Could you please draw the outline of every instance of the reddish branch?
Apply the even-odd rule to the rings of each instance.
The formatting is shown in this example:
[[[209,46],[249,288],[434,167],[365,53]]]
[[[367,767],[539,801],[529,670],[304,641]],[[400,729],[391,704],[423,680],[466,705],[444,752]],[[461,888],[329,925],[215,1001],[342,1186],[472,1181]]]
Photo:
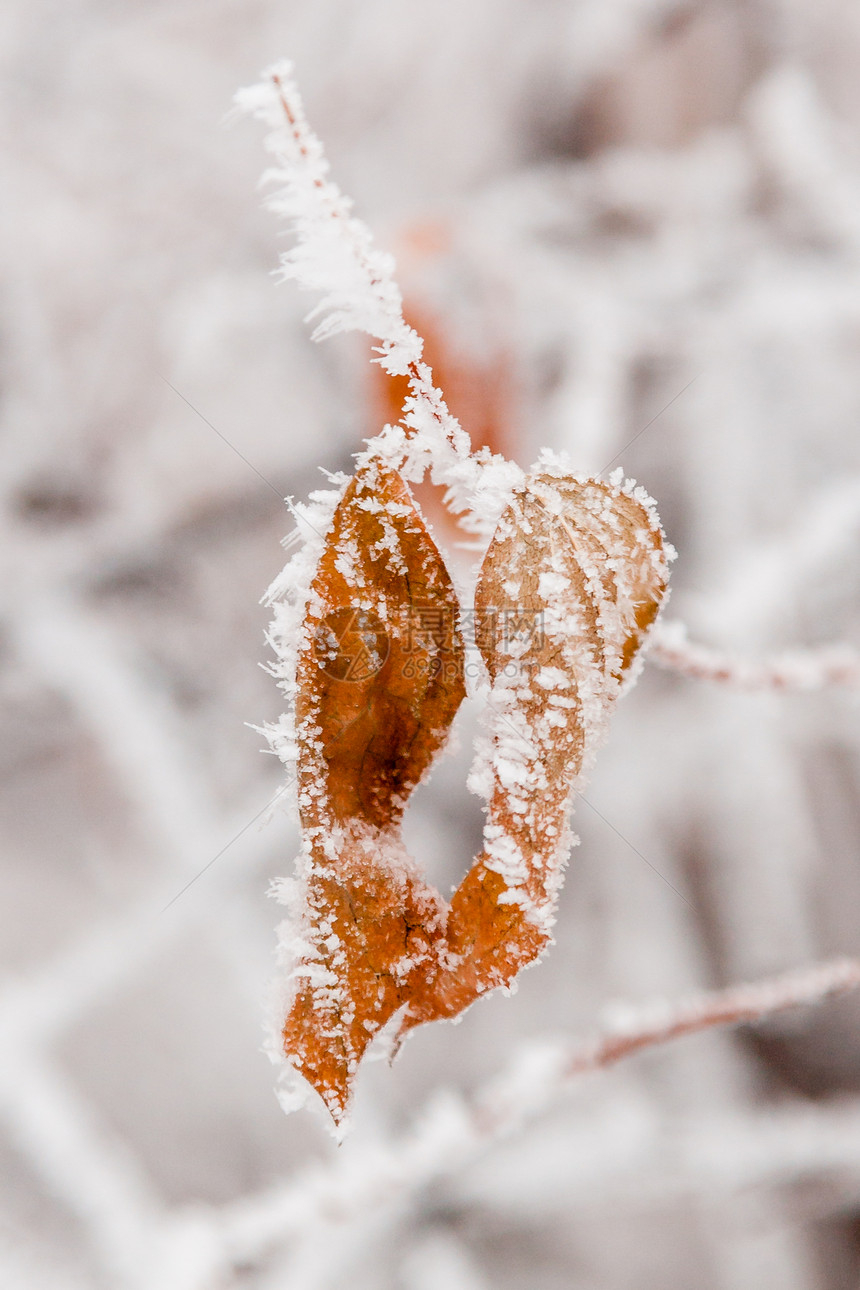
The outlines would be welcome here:
[[[682,625],[678,623],[662,623],[655,627],[649,657],[653,662],[691,678],[729,684],[741,688],[783,690],[813,690],[832,685],[860,688],[860,654],[846,645],[833,645],[802,651],[786,652],[760,659],[744,658],[733,653],[721,651],[689,641]]]
[[[334,1169],[308,1171],[288,1184],[219,1215],[219,1231],[232,1259],[260,1259],[264,1251],[300,1233],[309,1241],[319,1240],[321,1228],[332,1222],[349,1222],[373,1212],[375,1222],[386,1209],[396,1210],[427,1185],[458,1172],[551,1105],[579,1075],[604,1068],[641,1050],[712,1027],[756,1022],[793,1007],[814,1004],[855,989],[860,983],[860,960],[840,959],[747,985],[700,994],[679,1002],[631,1008],[630,1022],[578,1046],[561,1043],[527,1046],[501,1076],[468,1104],[453,1095],[435,1099],[406,1135],[354,1159],[344,1158]]]

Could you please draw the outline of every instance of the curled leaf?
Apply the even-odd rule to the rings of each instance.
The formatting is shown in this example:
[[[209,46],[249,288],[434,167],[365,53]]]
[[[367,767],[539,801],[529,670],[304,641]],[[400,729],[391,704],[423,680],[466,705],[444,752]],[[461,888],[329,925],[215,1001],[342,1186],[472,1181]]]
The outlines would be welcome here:
[[[404,1019],[403,1030],[428,1020],[456,1015],[485,992],[506,985],[548,945],[562,873],[572,840],[567,821],[569,797],[600,737],[620,687],[664,596],[668,573],[662,530],[644,494],[594,479],[581,480],[548,469],[527,479],[504,513],[484,561],[476,593],[476,638],[490,676],[490,750],[476,777],[488,800],[483,851],[452,898],[446,929],[447,962],[436,977],[419,985]]]
[[[338,504],[309,596],[298,663],[296,712],[299,806],[305,844],[303,863],[306,904],[301,951],[295,968],[296,992],[283,1029],[284,1052],[321,1095],[336,1121],[343,1115],[355,1069],[370,1040],[436,963],[435,948],[444,928],[444,901],[419,878],[399,839],[399,824],[408,796],[427,770],[443,742],[464,695],[463,654],[456,595],[438,552],[400,476],[373,460],[358,470]]]
[[[572,840],[567,821],[570,793],[584,772],[667,586],[667,556],[658,519],[644,494],[614,482],[579,479],[548,468],[526,479],[503,514],[483,563],[475,601],[476,638],[490,678],[490,739],[476,776],[488,802],[483,849],[449,904],[423,880],[399,837],[405,802],[439,750],[463,696],[463,653],[454,591],[441,558],[400,477],[377,462],[367,461],[347,487],[336,509],[309,594],[298,661],[296,718],[305,905],[291,1003],[283,1030],[284,1053],[322,1096],[336,1122],[343,1116],[358,1063],[374,1034],[402,1008],[401,1034],[422,1022],[456,1015],[485,993],[509,982],[548,945],[564,865]]]

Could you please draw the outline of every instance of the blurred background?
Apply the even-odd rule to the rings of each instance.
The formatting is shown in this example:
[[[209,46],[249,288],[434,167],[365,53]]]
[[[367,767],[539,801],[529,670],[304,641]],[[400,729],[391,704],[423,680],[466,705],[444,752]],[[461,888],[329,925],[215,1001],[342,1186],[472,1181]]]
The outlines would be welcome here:
[[[860,1285],[860,1007],[849,998],[741,1032],[701,1035],[589,1078],[492,1152],[427,1188],[380,1195],[357,1224],[322,1213],[302,1231],[265,1218],[273,1196],[301,1194],[320,1170],[350,1170],[360,1193],[365,1162],[443,1089],[469,1095],[531,1038],[587,1033],[614,1002],[677,996],[860,950],[860,733],[856,692],[753,693],[682,678],[650,666],[620,708],[575,825],[578,833],[551,953],[510,998],[492,997],[462,1021],[416,1032],[395,1064],[363,1069],[350,1140],[338,1150],[314,1115],[283,1116],[260,1043],[279,912],[265,890],[293,864],[298,834],[283,810],[263,824],[284,772],[249,725],[278,715],[259,599],[285,559],[278,542],[293,527],[280,496],[306,497],[397,409],[359,338],[311,345],[303,318],[313,302],[271,280],[284,233],[260,207],[261,137],[256,123],[222,124],[235,89],[287,54],[340,184],[397,262],[407,304],[453,407],[474,437],[528,466],[543,445],[569,451],[580,470],[599,471],[615,458],[655,496],[677,558],[670,609],[700,642],[750,655],[860,639],[860,11],[847,0],[411,0],[219,0],[11,2],[0,14],[4,199],[0,209],[3,542],[0,931],[0,1284],[42,1290],[434,1290],[628,1288],[834,1290]],[[460,743],[409,808],[409,843],[444,891],[457,881],[477,848],[481,810],[464,788],[475,714],[460,717]],[[454,534],[430,511],[456,562]]]

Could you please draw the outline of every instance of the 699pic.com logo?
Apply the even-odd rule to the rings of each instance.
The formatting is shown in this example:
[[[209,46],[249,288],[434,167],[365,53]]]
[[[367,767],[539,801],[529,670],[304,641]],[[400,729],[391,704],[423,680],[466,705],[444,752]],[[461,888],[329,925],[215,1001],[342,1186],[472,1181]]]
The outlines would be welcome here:
[[[388,661],[391,650],[391,636],[379,616],[370,608],[347,606],[326,613],[316,626],[312,640],[312,648],[320,669],[329,677],[340,682],[362,683],[375,676]],[[401,678],[436,679],[452,683],[466,675],[480,675],[480,664],[465,664],[459,640],[458,622],[452,620],[450,607],[413,605],[404,610],[391,626],[397,644]],[[529,652],[544,642],[543,614],[511,607],[500,610],[485,606],[481,624],[482,635],[487,646],[507,657],[504,676],[520,676],[529,667]],[[459,623],[470,635],[474,629],[474,610],[466,610],[458,616]]]
[[[389,655],[390,643],[388,635],[382,622],[372,610],[350,606],[327,613],[318,624],[313,636],[313,651],[323,672],[334,680],[357,683],[367,680],[381,670]]]

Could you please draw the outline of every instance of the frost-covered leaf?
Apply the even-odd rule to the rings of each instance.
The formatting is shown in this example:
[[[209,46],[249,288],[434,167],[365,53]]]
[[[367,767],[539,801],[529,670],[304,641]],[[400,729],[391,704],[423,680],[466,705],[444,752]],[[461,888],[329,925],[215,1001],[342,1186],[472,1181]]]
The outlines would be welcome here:
[[[491,735],[487,752],[472,781],[488,800],[483,850],[452,899],[447,923],[448,966],[416,993],[404,1019],[403,1030],[421,1022],[456,1015],[483,993],[506,984],[548,944],[562,872],[572,841],[567,822],[568,800],[600,738],[615,698],[665,594],[668,569],[660,525],[644,493],[594,479],[580,480],[550,468],[527,479],[504,514],[483,563],[476,595],[476,637],[491,679]]]
[[[368,1043],[436,962],[435,948],[444,928],[444,901],[419,878],[399,839],[399,822],[409,795],[440,748],[463,697],[463,654],[456,597],[444,564],[401,478],[374,460],[358,470],[337,506],[308,600],[297,670],[296,717],[299,805],[305,844],[303,863],[306,907],[294,998],[282,1033],[287,1057],[318,1091],[336,1120],[344,1113],[352,1076]]]

